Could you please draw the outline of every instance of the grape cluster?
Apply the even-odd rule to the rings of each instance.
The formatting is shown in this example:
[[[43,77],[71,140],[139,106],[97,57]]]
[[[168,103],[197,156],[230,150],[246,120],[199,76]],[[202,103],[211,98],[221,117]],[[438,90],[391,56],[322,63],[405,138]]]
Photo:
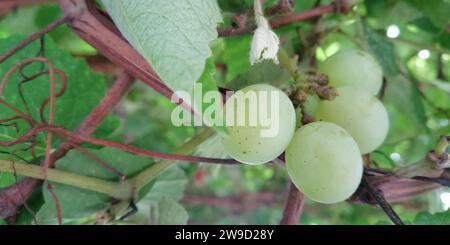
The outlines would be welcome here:
[[[278,133],[272,137],[262,137],[261,132],[267,125],[260,125],[228,126],[228,135],[224,137],[223,142],[227,153],[240,162],[251,164],[260,164],[271,161],[279,156],[285,151],[285,156],[287,171],[292,181],[306,196],[315,201],[323,203],[335,203],[346,200],[355,192],[362,178],[363,168],[362,154],[370,153],[381,145],[387,135],[389,127],[388,115],[381,101],[376,97],[382,85],[382,69],[370,55],[362,51],[356,50],[350,50],[337,53],[319,65],[319,71],[328,76],[328,85],[337,90],[337,96],[330,100],[325,99],[314,102],[312,107],[305,102],[307,114],[313,116],[317,121],[301,126],[298,119],[304,112],[299,108],[295,109],[289,97],[280,90],[269,85],[259,84],[242,89],[243,92],[256,91],[276,92],[279,96],[278,104],[279,110],[278,115],[272,113],[269,117],[271,123],[279,119]],[[235,113],[245,115],[246,123],[255,109],[248,108],[248,103],[233,104]],[[225,111],[230,110],[230,103],[226,102]],[[266,110],[269,104],[260,104]],[[227,101],[234,100],[234,95]]]

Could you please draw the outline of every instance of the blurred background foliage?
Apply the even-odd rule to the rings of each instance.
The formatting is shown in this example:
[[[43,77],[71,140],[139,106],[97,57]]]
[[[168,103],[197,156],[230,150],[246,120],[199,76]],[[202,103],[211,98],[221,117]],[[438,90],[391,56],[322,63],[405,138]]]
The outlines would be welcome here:
[[[356,2],[349,14],[329,14],[317,21],[303,21],[277,29],[286,50],[300,56],[300,68],[306,72],[313,57],[318,63],[341,50],[359,48],[368,50],[381,62],[386,78],[386,88],[383,100],[389,112],[391,126],[388,139],[372,156],[378,167],[391,169],[413,163],[424,157],[427,151],[434,147],[440,135],[450,135],[450,2],[446,0],[365,0]],[[180,176],[186,181],[177,185],[183,195],[180,201],[189,216],[189,224],[277,224],[281,216],[283,204],[287,194],[287,176],[284,168],[277,165],[227,167],[181,163],[180,167],[184,173]],[[170,117],[174,104],[141,84],[136,84],[131,92],[115,112],[120,119],[120,126],[107,137],[127,142],[140,147],[161,151],[170,152],[196,132],[195,128],[171,126]],[[234,89],[253,83],[272,83],[284,88],[291,82],[288,75],[276,65],[266,62],[250,68],[248,58],[251,35],[217,39],[211,44],[217,69],[216,78],[219,85]],[[389,224],[390,222],[381,209],[373,206],[348,203],[333,205],[320,205],[307,200],[300,224]],[[422,195],[403,203],[395,204],[394,208],[407,223],[426,224],[450,224],[450,190],[443,188]],[[0,40],[19,35],[26,36],[42,28],[62,15],[57,4],[50,3],[23,7],[8,12],[0,17]],[[85,59],[95,71],[103,73],[110,83],[118,69],[98,55],[95,49],[83,41],[66,26],[61,26],[47,35],[59,48],[68,51],[77,59]],[[252,0],[218,0],[224,15],[224,26],[230,26],[235,15],[252,9]],[[212,138],[198,149],[197,154],[225,157],[217,138]],[[330,4],[332,1],[296,0],[295,12],[306,11],[316,6]],[[6,187],[15,181],[10,174],[0,173],[0,187]],[[277,0],[267,0],[266,7],[275,4]],[[85,218],[77,223],[89,222],[93,218]],[[147,210],[145,202],[140,204],[141,210]],[[137,223],[148,222],[136,219]]]

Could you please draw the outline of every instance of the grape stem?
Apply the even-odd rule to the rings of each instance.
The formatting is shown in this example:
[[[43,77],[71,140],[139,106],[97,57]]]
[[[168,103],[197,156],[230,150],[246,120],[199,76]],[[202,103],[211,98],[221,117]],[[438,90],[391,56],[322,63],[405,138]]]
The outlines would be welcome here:
[[[44,174],[44,168],[40,166],[35,165],[16,162],[12,160],[0,160],[0,171],[3,172],[14,173],[18,175],[44,180],[45,178],[49,181],[53,182],[67,185],[74,186],[85,189],[90,190],[109,195],[116,198],[124,198],[124,196],[120,196],[117,191],[119,188],[120,183],[117,183],[89,177],[76,174],[64,171],[52,169],[46,169],[47,174]]]
[[[395,225],[404,225],[403,221],[401,219],[395,211],[387,201],[382,194],[382,193],[375,189],[368,180],[365,175],[364,175],[362,179],[362,183],[367,189],[370,194],[375,200],[377,203],[387,215],[390,219]]]
[[[312,19],[330,13],[346,13],[350,11],[350,7],[347,0],[338,0],[328,5],[321,6],[302,12],[284,16],[272,20],[270,24],[272,28],[277,28],[295,23],[303,20]],[[249,25],[247,26],[242,26],[238,28],[226,28],[218,29],[219,36],[222,37],[242,35],[250,34],[256,29],[256,25]]]
[[[283,214],[280,223],[280,225],[293,225],[298,224],[299,221],[303,210],[304,204],[304,194],[298,190],[296,186],[291,182],[290,183],[289,191],[288,193],[288,197],[283,210]]]

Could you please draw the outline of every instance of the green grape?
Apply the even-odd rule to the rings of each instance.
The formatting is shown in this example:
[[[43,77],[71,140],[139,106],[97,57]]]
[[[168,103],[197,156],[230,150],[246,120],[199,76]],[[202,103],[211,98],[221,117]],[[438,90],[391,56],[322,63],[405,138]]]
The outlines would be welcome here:
[[[260,164],[268,162],[276,158],[285,150],[291,139],[295,131],[296,121],[296,114],[292,103],[286,94],[280,90],[272,86],[263,84],[255,84],[240,90],[247,98],[251,98],[251,95],[255,95],[258,103],[250,103],[250,99],[243,100],[243,95],[238,92],[229,98],[224,107],[225,113],[225,118],[227,122],[228,135],[223,138],[223,142],[225,150],[231,157],[241,162],[249,164]],[[236,125],[237,119],[240,115],[246,118],[241,125]],[[263,100],[265,97],[269,99],[264,104]],[[251,118],[258,120],[252,124]],[[261,117],[266,119],[262,122]],[[263,111],[267,113],[260,113]]]
[[[319,72],[325,73],[329,78],[330,85],[336,87],[347,86],[347,85],[363,89],[375,95],[380,91],[382,84],[382,70],[378,63],[374,60],[370,54],[359,50],[348,50],[346,51],[341,51],[325,60],[322,64],[319,64]]]
[[[286,161],[287,171],[292,181],[297,187],[301,191],[309,198],[317,202],[324,203],[335,203],[343,201],[350,197],[356,190],[361,180],[363,171],[363,162],[357,145],[349,133],[340,127],[332,123],[326,122],[314,122],[303,127],[297,130],[291,142],[286,150]]]
[[[320,101],[320,99],[317,95],[313,94],[315,95],[307,95],[307,98],[303,105],[304,110],[306,114],[310,116],[314,116],[315,112]]]
[[[388,115],[384,106],[376,97],[363,90],[358,90],[351,87],[343,87],[338,89],[339,96],[330,101],[321,101],[318,107],[315,115],[316,119],[334,123],[340,126],[349,132],[358,144],[361,153],[365,154],[371,152],[380,146],[386,137],[389,129],[389,122]]]

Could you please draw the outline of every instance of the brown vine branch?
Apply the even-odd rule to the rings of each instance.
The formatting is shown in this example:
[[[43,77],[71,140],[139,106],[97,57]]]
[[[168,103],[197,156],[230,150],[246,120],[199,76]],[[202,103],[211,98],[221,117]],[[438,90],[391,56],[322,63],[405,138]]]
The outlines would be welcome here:
[[[337,1],[329,5],[324,6],[320,6],[310,10],[281,17],[275,19],[270,22],[272,28],[277,28],[288,25],[304,20],[312,19],[325,14],[338,12],[345,13],[349,11],[349,7],[346,1]],[[256,25],[251,25],[238,28],[224,28],[218,29],[219,36],[222,37],[250,34],[256,29]]]
[[[280,223],[282,225],[294,225],[299,223],[299,221],[304,205],[304,194],[299,191],[295,185],[291,182],[290,184],[287,201],[284,207],[282,217]]]
[[[268,16],[270,16],[280,14],[286,14],[291,13],[295,6],[295,1],[291,0],[279,0],[278,3],[272,6],[265,11]]]

